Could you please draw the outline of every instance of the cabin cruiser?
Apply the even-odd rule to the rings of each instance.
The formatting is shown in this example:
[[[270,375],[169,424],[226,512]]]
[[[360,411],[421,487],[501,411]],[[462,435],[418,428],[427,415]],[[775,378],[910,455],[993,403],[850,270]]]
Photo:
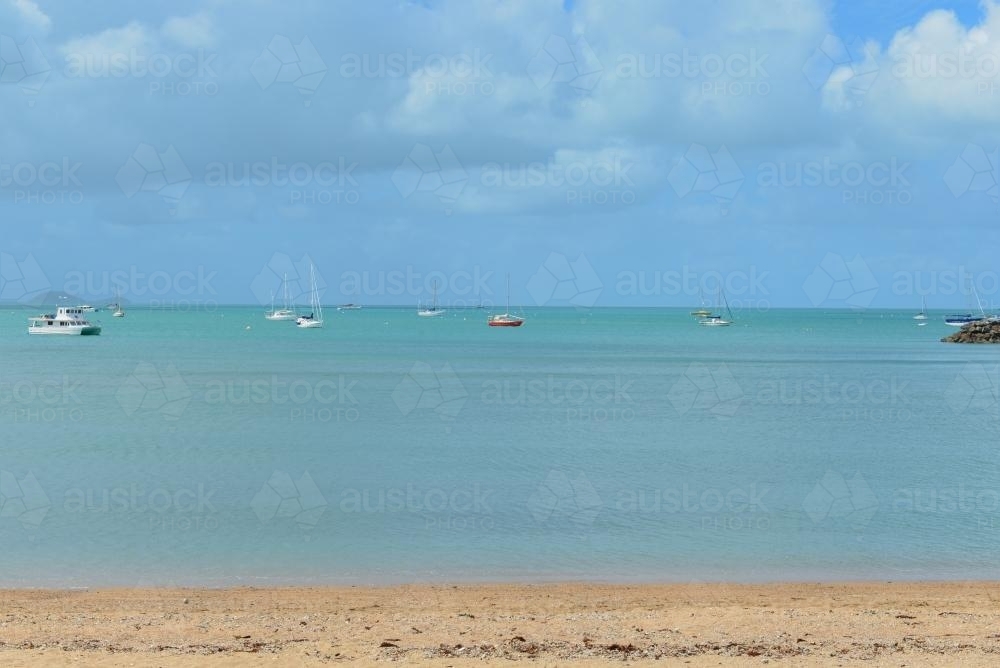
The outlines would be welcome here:
[[[101,326],[91,323],[84,318],[85,311],[80,307],[58,307],[55,314],[46,314],[29,318],[28,334],[90,335],[99,335],[101,331]]]

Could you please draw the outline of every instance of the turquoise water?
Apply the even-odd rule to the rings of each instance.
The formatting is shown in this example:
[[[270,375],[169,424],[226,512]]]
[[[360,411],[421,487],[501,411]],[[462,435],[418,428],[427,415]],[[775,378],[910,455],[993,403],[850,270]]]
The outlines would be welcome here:
[[[29,337],[24,310],[0,312],[0,543],[3,547],[2,585],[263,584],[525,579],[694,580],[1000,578],[1000,410],[997,399],[999,348],[942,344],[942,313],[918,329],[908,313],[786,310],[744,315],[730,329],[699,328],[685,310],[619,309],[529,311],[522,329],[488,329],[483,311],[451,311],[441,319],[420,319],[410,308],[328,312],[324,330],[264,321],[259,309],[224,307],[208,313],[134,309],[121,321],[100,313],[101,337]]]

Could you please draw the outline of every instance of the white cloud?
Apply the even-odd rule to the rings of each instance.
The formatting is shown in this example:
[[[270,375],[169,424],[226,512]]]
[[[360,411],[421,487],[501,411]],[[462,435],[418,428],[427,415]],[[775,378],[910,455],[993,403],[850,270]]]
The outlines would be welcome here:
[[[15,9],[22,20],[30,26],[38,29],[47,30],[51,27],[51,18],[32,0],[8,0],[11,6]]]
[[[966,28],[952,11],[936,10],[928,12],[915,24],[897,31],[885,49],[869,43],[869,50],[878,68],[878,78],[864,97],[866,120],[909,136],[920,135],[926,138],[952,135],[959,127],[964,131],[975,125],[977,132],[996,132],[1000,127],[997,105],[1000,100],[1000,4],[992,0],[983,0],[983,13],[978,24]],[[847,109],[850,68],[840,68],[833,73],[824,91],[827,103],[834,109]]]
[[[139,22],[131,22],[126,25],[118,28],[110,28],[95,34],[87,35],[69,40],[60,47],[60,51],[68,58],[76,58],[99,59],[121,54],[143,53],[151,47],[154,40],[147,28]]]
[[[200,13],[187,17],[172,17],[163,24],[162,33],[176,43],[184,47],[193,49],[211,47],[215,42],[214,26],[211,17],[205,13]]]

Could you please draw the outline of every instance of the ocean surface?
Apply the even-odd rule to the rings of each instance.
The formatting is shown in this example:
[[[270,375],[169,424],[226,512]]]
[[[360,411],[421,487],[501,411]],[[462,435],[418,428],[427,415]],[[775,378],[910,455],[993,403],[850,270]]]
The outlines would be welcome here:
[[[0,586],[195,585],[509,580],[696,581],[1000,578],[1000,347],[947,345],[941,312],[918,328],[910,312],[789,310],[741,314],[732,328],[700,328],[685,309],[535,309],[521,329],[488,328],[483,310],[452,310],[439,319],[417,318],[413,309],[327,310],[324,330],[299,330],[290,322],[266,322],[259,308],[227,307],[193,312],[132,308],[123,320],[95,314],[105,329],[100,337],[28,337],[25,310],[0,311]]]

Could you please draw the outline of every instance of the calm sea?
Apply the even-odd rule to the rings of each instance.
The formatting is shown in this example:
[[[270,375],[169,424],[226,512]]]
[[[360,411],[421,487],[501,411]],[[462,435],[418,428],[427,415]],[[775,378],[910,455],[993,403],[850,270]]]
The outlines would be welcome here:
[[[521,329],[487,328],[483,311],[451,311],[440,319],[418,319],[412,309],[329,310],[322,330],[298,330],[291,322],[265,322],[260,309],[227,307],[197,312],[131,309],[124,320],[97,313],[105,331],[98,337],[28,337],[25,310],[0,312],[0,532],[2,585],[246,584],[569,579],[684,581],[717,580],[1000,578],[1000,406],[998,402],[999,348],[939,343],[950,330],[935,313],[926,327],[917,327],[909,312],[781,310],[742,316],[732,328],[700,328],[684,309],[534,309]]]

